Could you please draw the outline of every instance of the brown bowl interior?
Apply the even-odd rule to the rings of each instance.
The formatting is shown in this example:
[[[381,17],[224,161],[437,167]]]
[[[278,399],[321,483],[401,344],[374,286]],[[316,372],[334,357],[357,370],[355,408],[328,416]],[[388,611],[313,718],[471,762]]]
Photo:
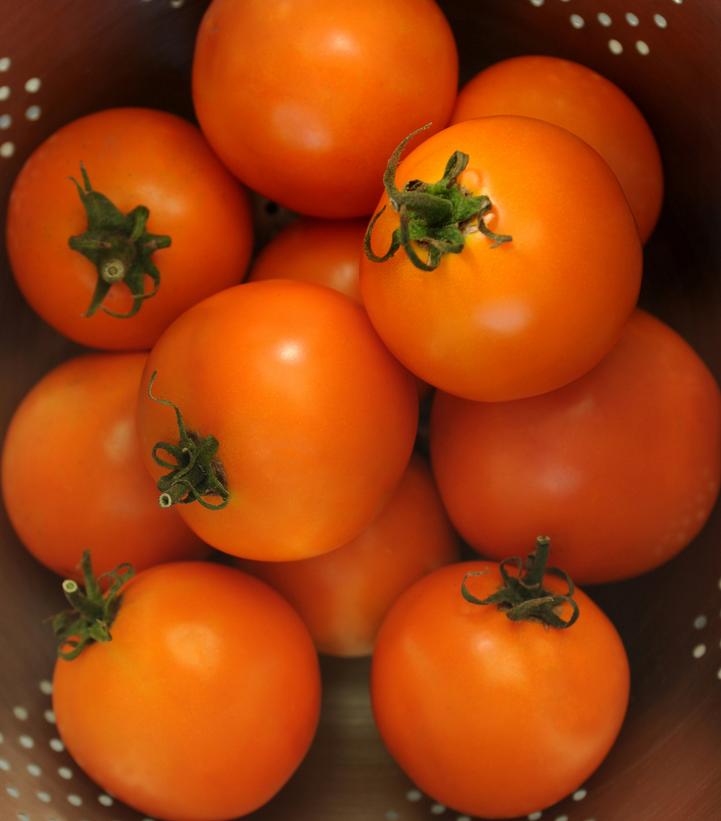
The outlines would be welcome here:
[[[620,84],[644,111],[661,145],[668,188],[661,222],[647,248],[643,304],[682,333],[721,378],[720,230],[721,151],[716,116],[721,110],[721,66],[716,49],[721,37],[721,5],[678,0],[637,0],[636,4],[587,0],[443,0],[442,5],[453,25],[460,46],[462,80],[499,58],[525,53],[553,54],[584,62]],[[632,700],[621,738],[604,764],[579,794],[544,812],[542,818],[563,821],[612,821],[629,818],[700,821],[721,817],[721,618],[721,516],[717,507],[704,531],[680,557],[644,578],[590,591],[618,625],[630,654],[633,678]],[[82,114],[114,105],[147,105],[190,116],[189,71],[194,34],[206,4],[203,0],[27,0],[5,5],[0,20],[0,197],[3,212],[12,181],[27,155],[58,126]],[[19,544],[4,513],[0,514],[0,818],[24,821],[119,821],[140,816],[110,800],[80,773],[56,740],[46,688],[53,666],[53,640],[43,618],[62,607],[57,578],[39,566]],[[408,821],[436,816],[457,821],[459,815],[418,794],[385,752],[372,722],[367,690],[368,660],[323,660],[324,706],[317,741],[296,775],[278,797],[253,817],[302,821]],[[0,287],[0,430],[4,430],[19,399],[43,373],[78,350],[37,318],[19,296],[3,254]],[[255,198],[258,237],[266,238],[289,217]],[[613,54],[609,40],[619,41],[623,53]],[[636,41],[645,42],[650,53],[642,55]]]

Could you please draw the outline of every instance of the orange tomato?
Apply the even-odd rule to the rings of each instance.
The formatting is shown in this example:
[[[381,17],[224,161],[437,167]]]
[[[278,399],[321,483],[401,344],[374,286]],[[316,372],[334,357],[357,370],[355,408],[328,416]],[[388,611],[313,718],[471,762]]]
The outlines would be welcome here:
[[[79,119],[58,130],[30,156],[16,180],[10,198],[7,223],[7,246],[13,273],[24,296],[41,317],[66,336],[87,346],[111,349],[147,349],[179,314],[205,297],[242,280],[252,247],[251,218],[246,196],[211,150],[196,127],[174,115],[136,107],[105,110]],[[111,284],[104,300],[92,316],[86,316],[101,278],[95,264],[68,244],[71,237],[80,237],[88,229],[88,218],[79,194],[70,177],[82,181],[81,164],[86,169],[92,189],[105,195],[124,216],[143,204],[149,211],[146,230],[152,235],[170,238],[171,244],[149,254],[160,278],[156,295],[135,301],[124,281]],[[130,248],[130,226],[107,226],[93,239],[114,245],[110,257],[131,254],[122,264],[128,278],[136,275],[141,252],[137,243]],[[146,264],[140,282],[145,295],[152,292],[153,282]],[[140,307],[131,318],[118,319],[105,311],[123,314]],[[91,207],[97,208],[97,194],[91,196]],[[156,240],[138,241],[144,248]],[[99,260],[105,252],[90,250]],[[107,277],[119,270],[111,265]]]
[[[688,344],[664,323],[639,310],[632,317],[615,349],[593,370],[577,382],[544,396],[508,403],[473,403],[437,392],[432,412],[430,440],[434,473],[449,516],[464,538],[483,555],[500,559],[523,540],[528,541],[541,528],[553,538],[553,560],[581,583],[607,582],[640,574],[670,559],[694,538],[705,522],[715,502],[721,481],[721,392],[710,372]]]
[[[139,569],[161,562],[201,556],[208,549],[184,524],[175,511],[169,517],[157,505],[157,494],[143,466],[137,436],[135,413],[140,379],[146,359],[145,354],[95,354],[74,358],[58,366],[37,383],[19,405],[9,426],[2,453],[2,492],[7,513],[22,542],[37,559],[60,575],[77,577],[82,551],[91,547],[98,572],[105,572],[128,560]]]
[[[480,72],[460,90],[451,122],[455,123],[470,119],[495,115],[517,115],[536,118],[563,127],[588,143],[604,158],[619,180],[635,217],[642,241],[646,242],[656,223],[663,198],[663,173],[659,150],[650,127],[637,107],[619,87],[589,68],[574,62],[550,56],[521,56],[501,61]]]
[[[429,138],[399,164],[396,186],[400,190],[411,180],[434,183],[443,177],[447,161],[458,150],[470,158],[453,189],[465,208],[471,196],[491,199],[479,224],[478,216],[456,225],[435,215],[433,229],[464,244],[443,256],[434,271],[419,270],[402,247],[384,263],[362,257],[360,274],[363,299],[373,325],[394,355],[417,376],[449,393],[475,400],[502,401],[543,393],[573,381],[592,368],[614,346],[637,300],[643,256],[634,221],[617,180],[599,155],[578,138],[548,123],[522,117],[494,117],[459,123]],[[379,205],[385,208],[372,229],[371,244],[375,255],[385,255],[403,214],[390,207],[387,193]],[[423,244],[411,240],[410,246],[423,261],[433,258],[438,239]],[[399,197],[415,201],[430,195],[414,184],[409,191],[398,191]],[[485,221],[487,230],[512,238],[500,245],[476,228]],[[407,218],[412,206],[400,205]]]
[[[372,652],[376,634],[385,613],[402,591],[423,575],[458,558],[458,547],[426,464],[417,455],[411,461],[394,494],[378,517],[357,538],[338,549],[317,557],[293,562],[245,562],[241,567],[272,585],[293,605],[308,627],[319,652],[338,656],[363,656]]]
[[[117,616],[110,627],[112,641],[88,645],[75,660],[58,659],[54,672],[53,705],[60,737],[79,766],[104,789],[142,813],[175,821],[202,821],[234,818],[251,812],[269,800],[294,772],[312,741],[319,715],[320,681],[317,658],[307,630],[290,606],[266,585],[232,568],[205,563],[177,563],[155,567],[140,574],[126,586]]]
[[[327,221],[301,217],[280,231],[260,252],[248,276],[248,281],[285,278],[315,283],[329,287],[362,304],[359,281],[359,263],[366,226],[366,220],[343,220]]]
[[[548,807],[579,787],[601,763],[617,736],[625,714],[629,690],[629,668],[623,645],[612,624],[592,601],[579,590],[574,593],[580,616],[573,625],[563,630],[533,621],[512,621],[498,606],[471,604],[461,596],[461,585],[467,573],[480,574],[466,580],[469,593],[481,600],[493,594],[500,585],[499,566],[490,562],[471,562],[446,566],[422,578],[398,599],[380,628],[373,659],[371,686],[374,717],[387,748],[412,781],[434,799],[462,813],[485,818],[521,817]],[[563,581],[546,574],[543,587],[556,596],[565,591]]]
[[[143,379],[139,408],[139,431],[146,465],[156,479],[168,472],[151,458],[156,443],[179,444],[178,422],[172,408],[153,400],[147,392],[152,373],[157,372],[153,394],[178,406],[201,451],[213,436],[219,444],[212,461],[214,474],[225,482],[226,492],[207,486],[207,504],[223,506],[211,511],[198,502],[178,505],[182,517],[205,541],[226,552],[248,558],[277,561],[305,558],[339,547],[359,534],[376,516],[402,476],[411,453],[417,425],[417,401],[412,380],[384,348],[360,307],[326,287],[284,280],[247,283],[211,297],[184,314],[163,335],[151,353]],[[164,487],[166,502],[192,498],[181,472]],[[189,464],[197,445],[188,442],[191,451],[172,451],[164,446],[158,455],[167,464]],[[201,480],[207,475],[193,468]]]
[[[344,4],[333,0],[244,0],[213,0],[198,31],[193,68],[193,95],[197,117],[207,138],[225,164],[248,186],[293,210],[311,215],[336,218],[369,215],[380,193],[384,165],[395,144],[409,131],[431,120],[435,130],[442,128],[450,116],[457,90],[457,52],[451,29],[434,0],[370,0]]]

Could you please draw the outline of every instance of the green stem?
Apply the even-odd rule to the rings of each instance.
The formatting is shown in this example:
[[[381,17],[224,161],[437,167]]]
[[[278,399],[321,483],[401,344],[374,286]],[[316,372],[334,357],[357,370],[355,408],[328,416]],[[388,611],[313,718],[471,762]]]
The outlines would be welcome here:
[[[157,376],[157,370],[150,377],[148,395],[152,400],[172,408],[175,412],[179,439],[177,443],[158,441],[152,449],[152,458],[160,466],[171,470],[157,481],[157,486],[160,491],[159,504],[162,508],[168,508],[178,503],[185,504],[196,501],[204,507],[211,510],[222,509],[227,505],[230,497],[224,468],[217,456],[219,441],[212,435],[202,437],[195,432],[187,430],[182,412],[172,401],[154,396],[152,388]],[[220,501],[211,503],[206,497],[217,497]],[[164,458],[166,453],[171,459]]]
[[[483,571],[472,571],[465,574],[461,586],[461,593],[465,600],[474,605],[487,605],[494,604],[506,613],[507,617],[513,621],[536,620],[554,628],[565,629],[574,624],[579,615],[578,605],[574,599],[575,585],[568,575],[562,570],[547,567],[550,545],[550,537],[538,536],[536,542],[536,549],[527,558],[525,564],[521,557],[514,557],[506,559],[500,563],[499,568],[503,583],[496,592],[484,599],[479,599],[469,591],[467,584],[469,578],[480,575]],[[566,582],[568,589],[565,594],[556,594],[544,588],[543,583],[545,574],[557,575]],[[568,619],[562,618],[557,611],[561,605],[571,605],[572,611]],[[516,573],[512,575],[507,570],[509,565],[515,567]]]
[[[96,578],[93,572],[90,551],[84,551],[80,565],[83,577],[83,588],[73,579],[65,579],[62,584],[63,591],[71,607],[52,618],[52,626],[58,642],[57,655],[66,660],[74,660],[92,642],[106,642],[112,640],[110,629],[117,615],[122,599],[122,589],[134,574],[134,569],[128,563],[120,565],[114,570]],[[105,593],[99,583],[101,579],[109,579]]]
[[[380,263],[388,261],[401,246],[413,265],[423,271],[434,271],[445,255],[462,253],[466,235],[473,225],[491,241],[491,249],[512,241],[511,235],[494,233],[485,223],[484,218],[492,208],[492,203],[486,195],[475,196],[461,187],[457,179],[469,163],[469,155],[455,150],[447,162],[442,178],[433,184],[414,179],[406,183],[402,189],[397,188],[395,181],[398,166],[404,149],[412,138],[429,127],[428,123],[405,137],[390,156],[383,179],[385,189],[392,207],[399,215],[399,227],[393,231],[389,248],[380,256],[372,250],[372,236],[377,220],[385,210],[385,206],[371,218],[364,239],[364,252],[372,262]],[[415,250],[414,243],[427,250],[427,259],[423,260]]]
[[[93,189],[86,169],[81,162],[82,185],[72,177],[87,216],[87,230],[82,234],[70,237],[68,241],[70,248],[85,256],[95,266],[98,277],[93,295],[85,316],[90,317],[101,307],[112,285],[122,283],[130,290],[133,300],[131,309],[125,313],[117,313],[103,307],[105,313],[118,318],[130,318],[138,312],[143,302],[156,294],[160,284],[160,274],[151,257],[154,252],[171,246],[170,236],[149,234],[146,227],[150,211],[141,204],[125,215],[103,194]],[[146,280],[149,276],[152,284],[151,290],[146,290]]]

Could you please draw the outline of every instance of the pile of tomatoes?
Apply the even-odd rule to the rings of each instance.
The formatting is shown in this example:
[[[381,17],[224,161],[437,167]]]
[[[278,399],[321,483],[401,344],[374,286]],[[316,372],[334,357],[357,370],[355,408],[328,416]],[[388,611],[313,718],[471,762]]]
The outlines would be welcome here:
[[[434,0],[366,0],[358,5],[324,0],[212,0],[197,35],[192,91],[199,127],[161,110],[103,110],[67,124],[32,153],[15,182],[8,211],[8,250],[18,286],[40,316],[71,339],[102,351],[73,358],[46,375],[21,402],[7,432],[2,457],[2,490],[7,511],[23,544],[59,575],[70,607],[53,621],[59,644],[53,695],[59,733],[80,767],[110,793],[152,817],[177,821],[222,821],[252,812],[280,790],[312,744],[322,696],[317,654],[373,655],[371,694],[379,733],[402,768],[431,797],[466,814],[504,819],[545,808],[576,789],[600,764],[620,731],[629,694],[629,668],[622,642],[610,621],[575,584],[615,581],[642,573],[673,557],[698,534],[715,502],[721,480],[721,393],[705,365],[675,331],[636,307],[642,272],[643,248],[660,211],[664,181],[655,140],[638,109],[617,87],[584,66],[549,57],[518,57],[489,67],[457,92],[458,59],[452,31]],[[252,258],[253,228],[245,186],[301,215]],[[430,412],[428,442],[417,448],[419,403]],[[460,562],[459,537],[487,560]],[[52,429],[52,447],[36,447]]]

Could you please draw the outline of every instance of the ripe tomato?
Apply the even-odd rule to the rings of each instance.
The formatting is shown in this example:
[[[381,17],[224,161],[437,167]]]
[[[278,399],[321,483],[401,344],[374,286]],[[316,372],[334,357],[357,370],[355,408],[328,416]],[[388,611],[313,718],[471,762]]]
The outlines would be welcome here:
[[[317,216],[346,217],[369,215],[380,193],[384,165],[395,144],[412,129],[431,120],[436,131],[448,122],[457,91],[457,51],[450,27],[434,0],[368,0],[356,3],[340,3],[335,0],[213,0],[202,22],[197,39],[193,70],[193,98],[200,125],[221,159],[247,185],[293,210]]]
[[[269,800],[284,784],[302,760],[312,740],[319,716],[320,682],[317,657],[306,629],[291,607],[266,585],[232,568],[205,563],[175,563],[146,570],[127,585],[116,617],[109,629],[113,641],[89,644],[74,660],[59,659],[54,672],[53,703],[59,734],[78,765],[105,790],[145,814],[176,821],[203,821],[244,816]]]
[[[179,314],[205,297],[242,280],[252,245],[251,219],[246,196],[213,153],[196,127],[173,115],[145,108],[110,109],[75,120],[55,133],[32,154],[16,179],[10,198],[7,225],[7,242],[11,265],[19,287],[32,307],[57,330],[74,340],[93,347],[113,349],[147,349]],[[101,210],[100,227],[92,235],[80,238],[89,227],[84,202],[95,213]],[[138,206],[149,208],[147,230],[143,229],[143,216]],[[158,272],[157,293],[153,294],[152,271]],[[82,245],[93,260],[68,245]],[[108,284],[124,270],[126,280]],[[103,251],[86,247],[100,244],[112,246]],[[107,311],[119,314],[137,313],[121,320]],[[110,288],[100,303],[93,297]],[[70,178],[78,178],[83,198]],[[98,273],[103,268],[107,283]]]
[[[524,816],[555,803],[582,784],[603,760],[620,730],[628,700],[629,668],[623,645],[611,622],[581,590],[574,592],[580,618],[567,629],[552,628],[534,620],[512,621],[498,606],[471,604],[460,595],[465,574],[480,574],[466,579],[469,594],[483,600],[499,589],[499,566],[489,562],[471,562],[446,566],[422,578],[398,599],[380,628],[374,653],[371,684],[374,714],[380,733],[391,754],[414,782],[436,800],[466,814],[490,819]],[[542,587],[556,595],[563,593],[564,582],[547,574]]]
[[[9,426],[2,453],[2,492],[7,513],[22,542],[37,559],[57,573],[78,578],[78,565],[83,550],[91,547],[98,572],[107,572],[126,560],[141,569],[160,562],[196,557],[207,551],[207,547],[189,530],[175,512],[167,517],[157,504],[157,494],[143,466],[137,436],[135,413],[140,379],[146,359],[145,354],[94,354],[71,359],[48,373],[20,403]]]
[[[522,56],[505,60],[490,66],[470,80],[460,91],[451,121],[455,123],[470,119],[495,115],[517,115],[536,118],[560,126],[577,135],[599,152],[617,176],[633,212],[642,241],[646,242],[656,223],[663,198],[663,173],[659,151],[653,135],[641,112],[619,87],[590,69],[577,63],[551,56]]]
[[[686,342],[666,325],[642,311],[636,311],[614,350],[588,375],[556,392],[521,401],[495,404],[474,403],[437,393],[432,412],[430,441],[434,473],[450,518],[467,541],[483,554],[497,559],[542,527],[553,539],[553,558],[579,582],[592,583],[610,581],[640,574],[671,558],[693,539],[708,518],[721,483],[721,393],[710,372]]]
[[[458,547],[424,459],[416,456],[411,461],[394,494],[378,517],[356,538],[341,548],[317,557],[293,562],[245,562],[242,567],[272,585],[293,605],[308,627],[320,652],[340,656],[363,656],[372,652],[376,634],[385,613],[401,592],[423,575],[458,558]]]
[[[429,236],[429,242],[411,241],[408,245],[430,270],[419,270],[402,247],[383,263],[361,258],[361,290],[368,313],[378,333],[398,359],[416,375],[447,392],[475,400],[498,401],[544,393],[576,379],[598,362],[615,343],[637,299],[641,273],[641,248],[634,221],[618,182],[598,154],[569,132],[537,120],[515,117],[493,117],[456,124],[425,141],[399,165],[397,188],[415,180],[408,190],[393,194],[401,214],[388,206],[388,193],[381,199],[382,214],[368,230],[374,254],[384,255],[402,218],[409,221],[410,237]],[[421,230],[418,201],[428,206],[430,230]],[[424,191],[417,181],[435,182],[443,177],[443,184]],[[457,152],[470,158],[464,171]],[[451,157],[450,173],[444,177],[444,168]]]
[[[139,407],[139,431],[146,464],[156,479],[175,463],[193,464],[189,483],[204,487],[198,502],[178,506],[183,519],[208,543],[233,555],[274,561],[305,558],[339,547],[360,533],[377,514],[403,474],[412,449],[417,423],[417,401],[412,380],[381,344],[362,309],[328,288],[287,280],[248,283],[209,298],[186,313],[169,328],[152,351],[144,374]],[[181,472],[170,471],[174,478],[162,482],[163,502],[191,500],[194,495]],[[178,451],[179,425],[169,401],[180,409],[190,434],[184,443],[188,451]],[[167,401],[164,405],[149,397],[148,386],[155,371],[154,395]],[[158,442],[170,444],[155,451],[165,467],[156,464],[151,454]],[[209,454],[207,471],[192,460]],[[209,510],[203,504],[222,508]]]
[[[258,256],[248,277],[248,281],[283,278],[312,282],[329,287],[362,304],[359,281],[359,263],[366,226],[366,220],[345,220],[325,221],[301,217],[278,233],[265,247]]]

